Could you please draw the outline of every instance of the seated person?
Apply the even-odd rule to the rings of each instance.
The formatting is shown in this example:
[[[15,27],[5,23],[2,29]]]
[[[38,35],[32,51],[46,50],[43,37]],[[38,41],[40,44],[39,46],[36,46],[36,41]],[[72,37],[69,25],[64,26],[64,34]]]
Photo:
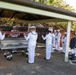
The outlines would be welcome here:
[[[72,58],[73,60],[75,56],[76,58],[76,33],[73,33],[73,37],[70,42],[70,49],[71,47],[70,55],[72,55]]]
[[[76,48],[73,49],[72,48],[69,54],[69,59],[74,60],[76,60]]]
[[[10,36],[14,38],[16,38],[21,34],[17,33],[11,33]],[[11,32],[19,32],[16,27],[17,26],[13,26],[13,30],[12,28]],[[12,52],[12,53],[16,53],[17,51],[17,49],[13,49]]]

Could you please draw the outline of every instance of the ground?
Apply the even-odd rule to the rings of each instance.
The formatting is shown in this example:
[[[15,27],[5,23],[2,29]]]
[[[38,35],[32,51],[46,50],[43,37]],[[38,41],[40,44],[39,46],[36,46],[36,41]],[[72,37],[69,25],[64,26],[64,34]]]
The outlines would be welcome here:
[[[59,52],[56,52],[52,53],[52,56],[50,60],[48,61],[44,59],[45,55],[45,48],[36,48],[36,52],[35,63],[33,64],[28,64],[27,62],[27,58],[26,57],[21,55],[21,53],[15,54],[13,55],[13,59],[10,61],[8,61],[4,58],[3,53],[6,51],[0,51],[0,75],[76,75],[76,65],[73,65],[68,62],[69,63],[65,63],[64,60],[64,54]]]

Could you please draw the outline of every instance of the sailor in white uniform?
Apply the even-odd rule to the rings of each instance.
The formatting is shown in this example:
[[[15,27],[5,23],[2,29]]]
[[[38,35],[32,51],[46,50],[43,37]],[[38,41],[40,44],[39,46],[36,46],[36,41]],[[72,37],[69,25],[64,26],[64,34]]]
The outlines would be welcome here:
[[[66,43],[67,35],[66,37],[67,33],[65,32],[64,31],[64,36],[62,38],[62,52],[65,53],[66,51]]]
[[[13,38],[16,38],[21,34],[17,33],[13,33],[9,35]],[[20,32],[18,31],[16,26],[13,26],[13,30],[12,28],[11,32]],[[12,52],[12,53],[16,53],[17,51],[17,49],[13,49]]]
[[[3,35],[0,29],[0,40],[3,40],[5,37],[5,32]]]
[[[32,64],[33,62],[34,64],[35,54],[36,43],[38,35],[36,32],[36,27],[34,26],[32,26],[30,27],[31,31],[31,32],[27,34],[29,35],[24,35],[24,37],[27,41],[28,39],[28,63]]]
[[[54,35],[53,40],[53,47],[55,48],[56,47],[56,43],[55,39],[57,32],[56,34],[56,30],[54,30],[53,37]]]
[[[53,40],[53,29],[51,28],[47,29],[49,30],[49,32],[45,37],[42,35],[43,40],[46,40],[46,60],[49,60],[51,57],[52,46]]]
[[[58,52],[60,49],[60,41],[61,35],[60,30],[57,30],[57,33],[55,38],[56,44],[56,48],[55,48]]]

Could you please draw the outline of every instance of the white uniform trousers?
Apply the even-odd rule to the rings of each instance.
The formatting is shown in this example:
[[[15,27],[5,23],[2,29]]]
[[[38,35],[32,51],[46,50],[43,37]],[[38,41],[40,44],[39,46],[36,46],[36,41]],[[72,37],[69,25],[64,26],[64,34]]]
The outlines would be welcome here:
[[[34,63],[35,53],[35,46],[29,46],[28,49],[28,62],[30,63]]]
[[[51,53],[53,53],[54,52],[53,47],[53,43],[51,46]]]
[[[53,43],[53,47],[56,47],[56,42],[54,38]]]
[[[46,45],[46,58],[48,61],[51,57],[51,53],[52,45]]]
[[[62,46],[62,52],[64,52],[65,54],[66,50],[66,43],[63,43]]]
[[[56,42],[56,50],[60,50],[60,40],[59,40],[57,41]]]

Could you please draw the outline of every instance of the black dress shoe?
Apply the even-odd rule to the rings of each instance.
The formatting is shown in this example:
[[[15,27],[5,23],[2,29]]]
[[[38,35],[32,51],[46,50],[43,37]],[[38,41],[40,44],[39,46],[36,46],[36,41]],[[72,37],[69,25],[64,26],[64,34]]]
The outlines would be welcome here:
[[[27,61],[28,64],[33,64],[35,63],[30,63]]]
[[[49,59],[43,58],[46,60],[51,60]]]
[[[29,63],[28,60],[27,63]]]
[[[46,58],[43,59],[48,60]]]
[[[25,56],[28,58],[28,55]]]
[[[47,59],[45,58],[44,58],[45,60]]]

